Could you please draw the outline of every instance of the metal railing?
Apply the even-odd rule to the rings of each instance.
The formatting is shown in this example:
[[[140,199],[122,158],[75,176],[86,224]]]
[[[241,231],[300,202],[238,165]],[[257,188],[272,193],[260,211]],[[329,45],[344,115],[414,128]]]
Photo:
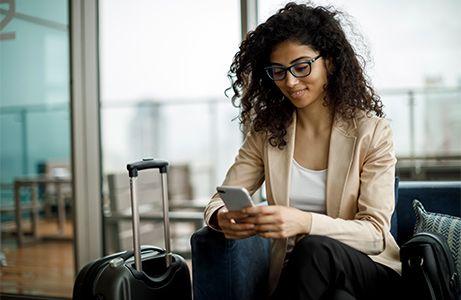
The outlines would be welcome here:
[[[417,139],[421,137],[417,132],[418,126],[417,122],[424,118],[432,118],[430,114],[423,116],[418,115],[416,107],[428,99],[435,97],[453,97],[452,106],[458,110],[459,116],[457,120],[461,120],[461,87],[454,88],[434,88],[418,89],[414,88],[396,89],[383,89],[378,91],[386,107],[399,107],[393,111],[400,111],[405,103],[408,111],[406,116],[396,118],[390,112],[389,116],[402,124],[406,123],[408,133],[407,137],[399,137],[398,133],[394,128],[394,139],[397,140],[396,151],[400,161],[413,162],[418,161],[420,166],[422,161],[433,161],[437,162],[448,161],[457,165],[460,161],[461,149],[457,148],[449,149],[440,149],[434,152],[428,152],[417,145]],[[161,130],[165,130],[162,124],[165,120],[164,112],[169,109],[186,108],[194,109],[193,107],[202,106],[207,108],[201,117],[208,118],[207,143],[205,148],[213,149],[217,146],[216,142],[221,134],[228,135],[229,132],[219,132],[219,125],[224,122],[218,114],[220,110],[227,109],[229,114],[225,116],[229,120],[237,116],[238,110],[232,107],[230,101],[224,97],[211,99],[172,99],[157,101],[150,99],[134,102],[130,101],[116,102],[105,101],[101,105],[101,114],[109,115],[116,110],[124,110],[131,111],[136,110],[138,115],[144,113],[141,120],[136,120],[141,124],[150,123],[154,131],[149,133],[157,139],[151,142],[150,147],[160,147],[168,137],[162,136]],[[13,173],[19,176],[29,175],[30,171],[27,167],[31,164],[30,139],[28,129],[28,121],[31,114],[58,112],[70,112],[69,103],[0,107],[0,122],[6,115],[17,116],[16,122],[20,123],[20,136],[14,136],[2,137],[5,142],[11,139],[20,144],[20,152],[21,170],[7,170],[3,167],[1,172]],[[211,167],[209,171],[210,187],[216,181],[217,171]],[[210,161],[217,162],[221,160],[219,151],[210,151],[211,157]],[[403,149],[398,147],[399,140],[407,140],[408,149]],[[185,109],[185,116],[178,116],[174,122],[183,122],[189,109]],[[151,152],[167,153],[171,149],[151,149]],[[459,139],[459,135],[451,137],[453,141]],[[103,127],[111,128],[111,124],[103,124]],[[180,142],[183,137],[175,138],[176,142]],[[70,156],[70,153],[62,153],[63,157]],[[198,137],[204,138],[203,134],[197,133]],[[105,152],[110,156],[111,149],[106,149],[109,153]],[[117,118],[116,122],[125,122]],[[197,124],[188,124],[189,128]],[[1,174],[0,178],[5,178],[5,174]],[[187,147],[181,150],[187,151]]]
[[[453,99],[452,104],[457,106],[458,112],[458,119],[461,125],[461,87],[442,88],[440,87],[426,88],[408,88],[386,89],[378,90],[379,95],[382,97],[385,108],[393,103],[385,98],[398,96],[398,97],[402,98],[402,96],[406,98],[406,103],[398,103],[399,105],[406,104],[408,108],[408,113],[407,124],[409,128],[409,151],[408,155],[397,155],[402,158],[411,157],[418,158],[427,157],[437,157],[439,160],[445,157],[451,157],[452,155],[439,151],[439,153],[426,153],[423,155],[418,155],[416,152],[416,136],[417,138],[416,129],[416,107],[418,103],[417,101],[422,102],[426,100],[430,96],[441,96],[452,95]],[[455,149],[456,153],[461,155],[461,148]],[[423,95],[424,98],[417,100],[417,97],[422,97]],[[452,139],[459,139],[455,135]],[[399,154],[399,149],[397,149],[397,154]],[[458,136],[461,135],[460,131]]]

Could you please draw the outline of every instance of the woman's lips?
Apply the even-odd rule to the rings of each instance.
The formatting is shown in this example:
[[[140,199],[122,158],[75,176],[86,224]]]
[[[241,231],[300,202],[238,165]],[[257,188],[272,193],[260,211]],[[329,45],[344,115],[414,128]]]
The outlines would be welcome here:
[[[304,89],[292,92],[289,93],[292,98],[297,98],[301,97],[306,93],[307,89],[307,88]]]

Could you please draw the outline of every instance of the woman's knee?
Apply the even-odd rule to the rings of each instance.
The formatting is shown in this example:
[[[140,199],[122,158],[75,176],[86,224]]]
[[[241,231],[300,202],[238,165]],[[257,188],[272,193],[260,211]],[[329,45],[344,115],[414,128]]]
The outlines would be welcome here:
[[[293,250],[288,257],[288,263],[285,270],[286,277],[285,282],[288,280],[289,284],[293,284],[304,287],[304,289],[313,291],[313,286],[321,294],[325,293],[329,288],[330,284],[332,284],[331,280],[335,280],[337,271],[338,273],[342,269],[337,267],[338,262],[335,258],[334,253],[336,247],[339,242],[328,237],[311,235],[303,238],[297,242]]]
[[[293,251],[298,251],[302,252],[311,251],[322,250],[333,247],[335,243],[339,242],[327,236],[315,235],[307,235],[297,242],[294,247]]]
[[[294,260],[298,263],[302,263],[302,261],[309,261],[310,259],[321,260],[329,260],[332,256],[334,249],[337,245],[334,245],[339,242],[331,238],[325,236],[315,235],[310,235],[304,237],[296,243],[291,255],[290,260]]]

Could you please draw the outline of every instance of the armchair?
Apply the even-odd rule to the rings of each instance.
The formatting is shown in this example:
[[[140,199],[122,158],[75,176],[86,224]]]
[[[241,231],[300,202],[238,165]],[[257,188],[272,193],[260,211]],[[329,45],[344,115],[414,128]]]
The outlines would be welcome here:
[[[193,291],[195,300],[216,299],[224,300],[233,299],[266,299],[266,285],[269,263],[270,244],[269,240],[256,236],[241,240],[229,240],[224,238],[223,234],[205,226],[191,236]],[[396,179],[396,208],[392,220],[391,232],[400,246],[412,236],[415,219],[412,209],[412,201],[416,198],[430,211],[443,213],[461,217],[461,182],[403,182],[399,183]]]

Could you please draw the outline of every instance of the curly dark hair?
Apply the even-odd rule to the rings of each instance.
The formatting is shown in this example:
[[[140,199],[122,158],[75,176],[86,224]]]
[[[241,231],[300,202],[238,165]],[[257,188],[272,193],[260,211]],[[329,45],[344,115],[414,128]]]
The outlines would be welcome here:
[[[314,6],[290,2],[253,31],[249,32],[241,44],[239,50],[234,57],[228,73],[234,93],[232,100],[233,105],[241,108],[239,118],[242,129],[258,132],[265,132],[269,137],[269,142],[272,146],[282,148],[287,144],[285,137],[288,126],[291,122],[295,106],[289,102],[271,79],[267,78],[263,68],[270,63],[270,55],[276,45],[288,40],[312,47],[323,57],[330,60],[332,64],[332,70],[328,73],[324,105],[328,106],[334,117],[353,118],[359,110],[379,116],[383,116],[382,103],[364,74],[365,60],[362,56],[357,54],[347,38],[340,21],[345,14],[330,7]]]

